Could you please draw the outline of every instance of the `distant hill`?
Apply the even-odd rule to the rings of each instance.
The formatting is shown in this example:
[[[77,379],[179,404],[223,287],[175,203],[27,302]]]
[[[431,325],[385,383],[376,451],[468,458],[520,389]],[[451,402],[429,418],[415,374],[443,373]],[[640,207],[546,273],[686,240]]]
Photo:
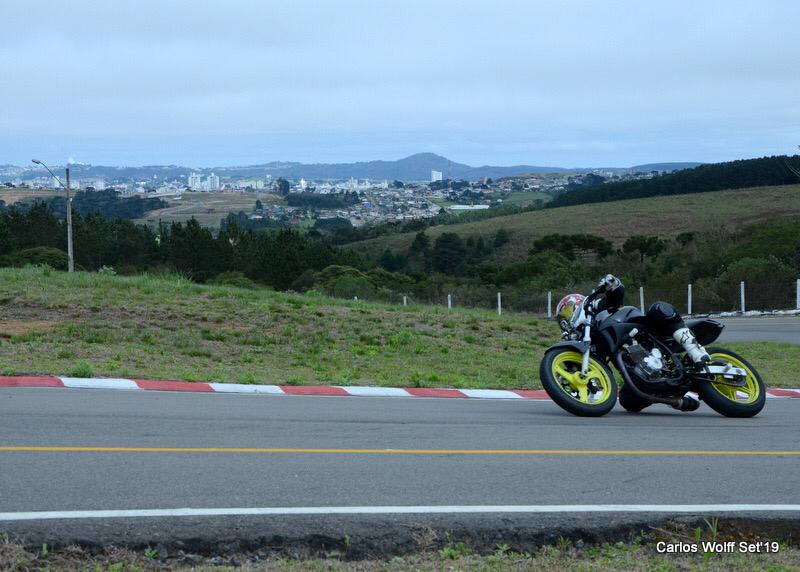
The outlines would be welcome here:
[[[532,173],[559,172],[568,171],[562,168],[524,165],[508,166],[486,166],[475,167],[451,161],[444,157],[433,153],[419,153],[396,161],[377,160],[365,162],[345,163],[319,163],[307,164],[292,162],[274,162],[248,167],[237,167],[216,169],[217,174],[247,173],[247,176],[270,174],[274,177],[281,177],[295,179],[302,177],[309,179],[346,179],[351,177],[362,179],[417,181],[430,181],[431,171],[441,171],[444,178],[475,180],[484,177],[495,178],[528,172]]]
[[[666,162],[662,163],[653,163],[638,165],[630,167],[630,171],[637,172],[648,172],[652,171],[665,172],[670,172],[694,168],[703,165],[703,163],[695,162]]]
[[[475,180],[485,177],[498,178],[526,174],[588,172],[593,168],[569,168],[527,165],[499,166],[484,165],[476,167],[451,161],[445,157],[432,153],[418,153],[395,161],[380,160],[349,163],[310,163],[277,161],[247,166],[233,166],[196,169],[177,165],[127,166],[98,166],[86,164],[72,164],[71,170],[74,177],[81,178],[101,177],[110,180],[154,181],[179,178],[195,171],[206,175],[213,172],[221,176],[245,178],[260,178],[270,175],[274,178],[283,177],[289,179],[347,179],[351,178],[379,180],[430,181],[431,171],[441,171],[444,178]],[[655,163],[627,168],[606,168],[602,170],[623,171],[648,171],[652,170],[667,171],[699,165],[699,163]],[[46,176],[44,170],[28,169],[24,173]],[[60,171],[64,167],[52,165]]]
[[[798,183],[798,178],[787,165],[792,164],[800,164],[800,157],[775,156],[703,165],[688,169],[649,179],[612,183],[569,191],[558,196],[548,204],[548,208],[640,198],[715,191],[763,186],[784,185]]]

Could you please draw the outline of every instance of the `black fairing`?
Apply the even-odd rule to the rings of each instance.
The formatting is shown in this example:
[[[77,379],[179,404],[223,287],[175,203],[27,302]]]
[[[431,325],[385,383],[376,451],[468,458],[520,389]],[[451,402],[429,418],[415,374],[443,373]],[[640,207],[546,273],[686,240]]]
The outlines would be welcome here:
[[[615,354],[628,339],[629,332],[635,328],[644,329],[654,334],[664,342],[670,350],[679,352],[684,350],[670,335],[663,335],[657,325],[651,323],[651,319],[637,308],[632,306],[624,306],[610,316],[607,312],[601,312],[598,316],[597,334],[593,338],[599,352],[606,355]],[[707,319],[699,319],[687,322],[686,326],[691,330],[701,345],[708,345],[714,342],[720,335],[725,326],[718,321]]]
[[[724,328],[723,324],[714,320],[706,319],[688,321],[686,325],[694,334],[698,342],[702,345],[707,345],[713,343],[721,334]]]
[[[631,306],[624,306],[612,314],[603,316],[597,315],[600,320],[597,327],[598,337],[594,339],[601,353],[608,355],[612,354],[618,351],[623,343],[629,339],[628,333],[635,328],[641,328],[647,324],[647,318],[638,308]]]

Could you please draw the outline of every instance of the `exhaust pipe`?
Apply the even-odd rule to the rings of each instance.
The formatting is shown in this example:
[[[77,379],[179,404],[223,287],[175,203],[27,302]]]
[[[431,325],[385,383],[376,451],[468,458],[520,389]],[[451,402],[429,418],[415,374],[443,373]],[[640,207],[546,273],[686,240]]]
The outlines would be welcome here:
[[[689,396],[683,396],[681,399],[681,403],[676,409],[683,411],[694,411],[698,409],[700,405],[700,401]]]

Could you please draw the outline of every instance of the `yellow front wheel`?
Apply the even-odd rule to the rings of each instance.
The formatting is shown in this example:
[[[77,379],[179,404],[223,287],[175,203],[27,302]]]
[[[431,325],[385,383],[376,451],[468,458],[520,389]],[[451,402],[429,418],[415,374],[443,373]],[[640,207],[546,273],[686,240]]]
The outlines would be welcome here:
[[[571,348],[557,348],[547,351],[540,365],[540,379],[544,388],[553,401],[570,413],[580,416],[603,416],[615,406],[617,395],[617,385],[612,373],[604,363],[590,356],[587,375],[581,374],[583,354]]]
[[[722,376],[718,376],[714,382],[702,382],[698,388],[698,395],[713,409],[724,416],[733,417],[751,417],[759,413],[764,407],[766,400],[766,392],[764,383],[757,371],[745,358],[727,349],[711,347],[707,350],[713,362],[728,363],[737,368],[744,370],[746,374],[743,385],[734,385]]]

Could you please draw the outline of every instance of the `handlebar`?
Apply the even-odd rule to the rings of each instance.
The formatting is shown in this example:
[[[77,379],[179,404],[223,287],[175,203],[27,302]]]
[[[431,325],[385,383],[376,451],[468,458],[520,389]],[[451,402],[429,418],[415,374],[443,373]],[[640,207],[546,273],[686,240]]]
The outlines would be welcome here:
[[[605,289],[603,288],[598,287],[593,290],[592,291],[586,298],[586,303],[588,304],[592,302],[599,296],[605,292]]]
[[[597,286],[586,298],[584,305],[584,311],[587,315],[592,316],[594,315],[594,310],[592,302],[597,298],[606,292],[606,288],[602,286]]]

